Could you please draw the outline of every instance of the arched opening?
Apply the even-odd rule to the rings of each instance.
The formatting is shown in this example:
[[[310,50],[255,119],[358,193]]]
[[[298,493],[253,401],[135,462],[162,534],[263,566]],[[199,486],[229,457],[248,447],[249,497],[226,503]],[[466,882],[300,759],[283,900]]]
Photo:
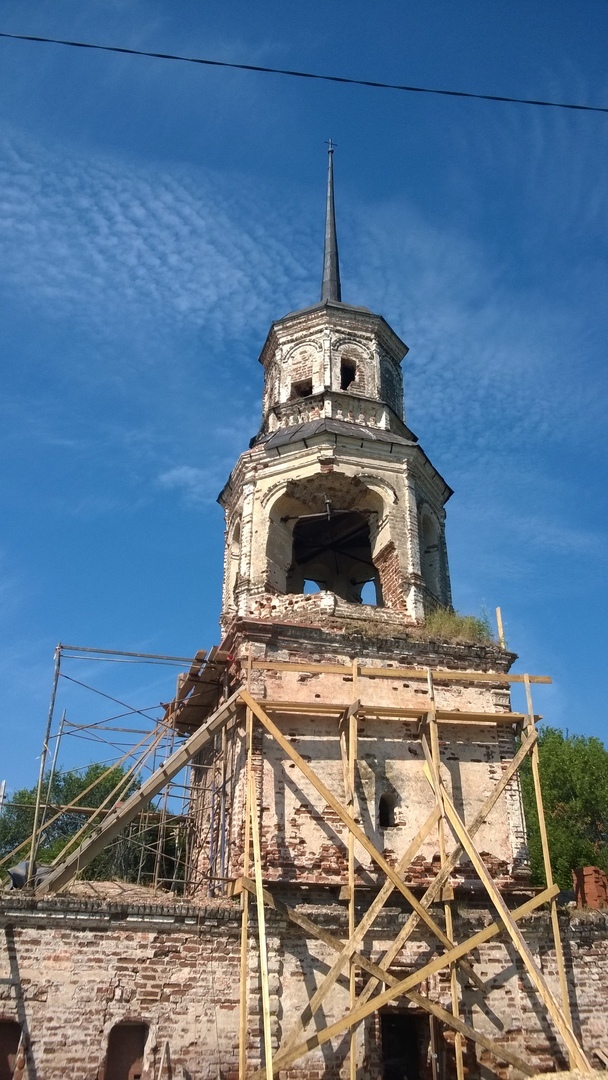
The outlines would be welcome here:
[[[122,1022],[111,1028],[108,1043],[108,1048],[104,1073],[104,1080],[141,1080],[143,1073],[143,1062],[145,1047],[148,1036],[148,1025],[143,1023]]]
[[[314,580],[305,579],[303,585],[302,591],[304,595],[311,595],[319,592],[320,590],[319,585]]]
[[[361,603],[368,606],[381,606],[380,601],[380,594],[379,581],[377,575],[373,579],[364,583],[361,590]]]
[[[386,544],[386,514],[382,495],[356,477],[336,472],[329,475],[316,474],[302,479],[289,481],[268,507],[268,530],[266,544],[265,590],[277,594],[301,594],[320,590],[332,592],[347,602],[382,607],[384,600],[377,561]]]
[[[395,809],[396,801],[394,797],[384,792],[380,797],[378,807],[378,827],[381,829],[391,828],[395,826]]]
[[[441,599],[441,583],[440,562],[441,558],[440,545],[440,532],[437,521],[427,512],[422,515],[420,531],[420,545],[421,571],[426,585],[429,590],[436,598]]]
[[[354,511],[341,511],[333,512],[328,508],[327,513],[302,516],[296,521],[293,531],[292,561],[287,577],[287,591],[293,593],[303,592],[308,582],[307,591],[311,591],[311,583],[315,583],[319,590],[330,591],[347,602],[356,603],[370,602],[362,598],[364,587],[371,583],[376,604],[379,593],[378,575],[372,559],[369,518],[369,513]]]
[[[344,357],[341,359],[340,382],[340,389],[344,391],[348,390],[352,383],[356,380],[357,370],[356,362],[352,359],[348,357]]]
[[[232,531],[232,535],[228,547],[228,562],[226,570],[227,578],[227,604],[232,605],[234,601],[234,594],[238,578],[241,549],[241,531],[240,522],[237,522]]]
[[[11,1020],[0,1020],[0,1080],[12,1080],[15,1071],[21,1036],[21,1028],[18,1022]]]

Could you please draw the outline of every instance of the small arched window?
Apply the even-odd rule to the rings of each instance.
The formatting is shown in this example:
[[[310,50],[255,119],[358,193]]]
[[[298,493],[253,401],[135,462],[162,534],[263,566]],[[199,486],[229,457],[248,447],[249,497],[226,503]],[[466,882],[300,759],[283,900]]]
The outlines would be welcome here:
[[[238,579],[241,549],[241,531],[240,522],[237,521],[228,544],[228,557],[226,571],[226,600],[229,605],[233,604],[235,600],[234,594]]]
[[[349,389],[349,388],[356,378],[357,370],[356,363],[352,358],[343,357],[341,360],[341,372],[340,389],[344,391]]]
[[[144,1023],[121,1022],[113,1026],[109,1035],[107,1056],[104,1074],[105,1080],[141,1080],[143,1073],[143,1062],[145,1047],[149,1032],[148,1025]]]
[[[383,793],[380,798],[378,808],[378,825],[380,829],[395,827],[395,800],[390,794]]]

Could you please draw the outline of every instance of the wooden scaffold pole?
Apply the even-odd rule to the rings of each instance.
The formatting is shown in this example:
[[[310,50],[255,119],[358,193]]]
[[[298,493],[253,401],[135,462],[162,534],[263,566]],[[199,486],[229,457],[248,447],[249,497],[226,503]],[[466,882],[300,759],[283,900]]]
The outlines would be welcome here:
[[[249,891],[243,890],[241,894],[241,932],[240,955],[240,1000],[239,1023],[239,1080],[246,1080],[248,1029],[247,1019],[248,1009],[248,937],[249,915]],[[243,874],[247,879],[249,875],[250,863],[251,825],[250,819],[251,809],[252,747],[253,715],[247,707],[245,734],[246,763],[243,865]]]
[[[432,672],[429,667],[427,674],[429,701],[430,706],[427,716],[431,745],[431,754],[437,805],[441,815],[438,822],[438,840],[441,870],[445,869],[447,859],[446,855],[443,806],[440,782],[440,749],[438,736],[434,686]],[[453,894],[448,880],[442,888],[446,933],[453,942],[453,923],[451,902]],[[457,968],[456,964],[450,964],[450,989],[452,1014],[459,1019],[459,992]],[[457,1031],[455,1035],[454,1046],[456,1064],[457,1080],[464,1080],[464,1069],[462,1035]]]
[[[541,842],[546,883],[549,888],[553,883],[553,877],[544,810],[540,778],[538,741],[536,739],[531,754],[531,767]],[[558,973],[562,1008],[568,1024],[572,1029],[572,1018],[563,950],[561,939],[556,899],[554,897],[550,906],[552,928]],[[529,676],[525,675],[524,681],[528,714],[526,725],[527,733],[535,732],[535,723],[530,682]],[[572,1055],[570,1055],[571,1066],[573,1064]]]

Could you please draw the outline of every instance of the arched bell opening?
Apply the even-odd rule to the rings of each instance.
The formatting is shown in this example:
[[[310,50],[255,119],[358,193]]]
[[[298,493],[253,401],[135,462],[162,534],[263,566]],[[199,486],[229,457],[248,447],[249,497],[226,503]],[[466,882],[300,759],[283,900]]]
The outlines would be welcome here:
[[[432,595],[441,601],[442,597],[441,574],[441,537],[440,528],[435,518],[427,511],[423,511],[420,522],[420,547],[421,569],[425,584]]]
[[[318,591],[330,591],[345,602],[378,606],[383,605],[380,576],[374,560],[385,541],[379,534],[384,517],[383,498],[357,478],[334,473],[329,479],[315,476],[288,484],[283,494],[276,499],[269,512],[269,528],[266,547],[267,565],[267,587],[275,593],[308,594]]]
[[[325,513],[301,516],[295,523],[293,533],[292,561],[287,576],[287,592],[300,593],[305,591],[305,582],[314,582],[320,590],[333,592],[337,596],[350,603],[363,603],[363,588],[371,582],[377,598],[379,591],[379,574],[373,562],[370,534],[369,512],[329,510]]]
[[[235,591],[238,580],[241,550],[241,528],[240,521],[237,521],[233,528],[227,547],[226,588],[226,601],[229,606],[233,606],[235,602]]]

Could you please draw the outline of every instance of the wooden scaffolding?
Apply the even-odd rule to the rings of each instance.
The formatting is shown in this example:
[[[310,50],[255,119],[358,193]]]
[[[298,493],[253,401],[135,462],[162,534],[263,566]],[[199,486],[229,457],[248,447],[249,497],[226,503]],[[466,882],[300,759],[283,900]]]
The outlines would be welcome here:
[[[120,806],[111,811],[96,832],[55,868],[36,890],[37,895],[60,890],[151,801],[180,770],[208,748],[219,733],[239,726],[245,730],[246,765],[243,874],[229,884],[232,896],[240,895],[242,922],[241,930],[239,1080],[263,1080],[292,1067],[306,1053],[337,1037],[350,1033],[350,1080],[356,1076],[355,1031],[367,1017],[386,1006],[402,1001],[429,1015],[432,1048],[438,1022],[453,1031],[457,1080],[464,1078],[464,1043],[466,1039],[526,1075],[533,1075],[536,1068],[509,1047],[476,1029],[462,1017],[460,986],[468,983],[485,995],[488,988],[475,971],[474,950],[503,934],[509,939],[527,974],[529,982],[563,1047],[572,1068],[593,1071],[573,1028],[556,902],[559,887],[553,882],[540,784],[537,724],[532,698],[531,684],[551,682],[546,676],[423,668],[375,667],[355,659],[350,669],[345,664],[297,663],[251,659],[241,665],[237,682],[217,679],[217,665],[233,661],[218,654],[213,678],[199,665],[188,674],[165,715],[181,732],[191,732],[181,746]],[[337,937],[313,919],[281,900],[264,876],[260,834],[261,811],[252,767],[256,724],[279,745],[283,753],[333,811],[346,830],[348,853],[348,937]],[[415,720],[424,758],[424,774],[433,794],[433,810],[394,867],[355,821],[355,798],[358,722],[366,717]],[[475,836],[527,758],[531,764],[547,887],[513,910],[509,908],[475,844]],[[441,778],[438,729],[443,724],[516,724],[520,732],[520,746],[472,821],[465,824]],[[277,1049],[273,1044],[265,913],[270,908],[311,937],[322,941],[335,955],[334,962]],[[301,715],[334,714],[343,774],[343,795],[339,799],[284,734],[273,717],[291,713]],[[325,703],[258,699],[251,690],[254,669],[352,675],[352,700],[329,706]],[[526,693],[526,712],[466,712],[437,707],[435,683],[483,683],[494,686],[522,683]],[[494,913],[493,922],[463,941],[455,941],[450,876],[463,856],[471,863]],[[248,951],[252,902],[256,913],[263,1026],[263,1066],[253,1071],[248,1060]],[[560,994],[552,992],[521,931],[522,920],[545,904],[549,906]],[[417,679],[426,691],[420,707],[363,706],[365,678]],[[385,955],[376,962],[363,952],[364,940],[395,890],[411,911]],[[407,871],[430,834],[436,833],[440,858],[439,871],[420,897],[405,883]],[[421,923],[439,952],[403,979],[391,970],[404,945]],[[355,843],[367,851],[383,882],[362,917],[357,921]],[[349,1006],[339,1020],[324,1027],[319,1013],[334,984],[345,975],[349,983]],[[450,1008],[446,1009],[422,992],[424,981],[441,970],[449,974]],[[223,684],[225,698],[214,709],[212,697]],[[449,831],[456,845],[448,855],[446,840]],[[442,926],[436,919],[434,904],[443,910]],[[432,1056],[433,1078],[438,1080],[436,1056]],[[357,994],[357,976],[368,979]],[[316,1016],[314,1031],[307,1030]]]

